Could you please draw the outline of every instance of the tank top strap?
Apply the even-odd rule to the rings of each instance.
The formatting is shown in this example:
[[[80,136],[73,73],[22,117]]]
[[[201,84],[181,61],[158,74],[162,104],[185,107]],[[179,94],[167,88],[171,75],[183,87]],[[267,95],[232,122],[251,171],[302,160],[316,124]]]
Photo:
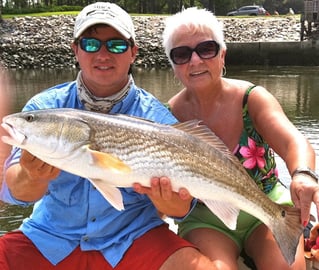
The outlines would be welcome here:
[[[256,86],[257,85],[253,85],[251,86],[247,89],[243,98],[243,107],[244,109],[247,104],[249,95],[251,92]]]

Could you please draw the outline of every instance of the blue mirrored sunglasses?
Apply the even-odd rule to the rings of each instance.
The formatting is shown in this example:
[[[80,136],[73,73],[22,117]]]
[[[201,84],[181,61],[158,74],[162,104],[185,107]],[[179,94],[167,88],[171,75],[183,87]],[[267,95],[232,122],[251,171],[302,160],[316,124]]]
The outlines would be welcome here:
[[[110,52],[115,54],[119,54],[123,53],[127,51],[130,45],[131,44],[127,41],[122,39],[111,39],[106,41],[102,41],[98,39],[94,38],[88,38],[82,37],[79,41],[80,46],[82,50],[89,53],[93,53],[98,52],[101,48],[104,43],[105,45],[107,50]]]
[[[209,40],[211,41],[206,41],[199,43],[195,48],[187,47],[189,46],[184,46],[178,47],[171,49],[170,53],[170,57],[173,63],[177,65],[180,65],[188,63],[191,59],[193,52],[195,51],[200,58],[205,59],[215,58],[218,53],[220,48],[219,44],[215,41],[213,40]]]

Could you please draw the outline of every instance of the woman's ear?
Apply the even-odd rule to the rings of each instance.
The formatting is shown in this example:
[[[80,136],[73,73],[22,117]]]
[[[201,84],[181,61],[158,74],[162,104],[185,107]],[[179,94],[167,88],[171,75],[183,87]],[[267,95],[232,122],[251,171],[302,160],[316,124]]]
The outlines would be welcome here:
[[[222,49],[220,53],[220,56],[223,60],[225,62],[226,53],[226,49]]]
[[[225,63],[226,49],[221,49],[220,54],[221,63],[221,67],[225,68],[223,67],[225,67]]]

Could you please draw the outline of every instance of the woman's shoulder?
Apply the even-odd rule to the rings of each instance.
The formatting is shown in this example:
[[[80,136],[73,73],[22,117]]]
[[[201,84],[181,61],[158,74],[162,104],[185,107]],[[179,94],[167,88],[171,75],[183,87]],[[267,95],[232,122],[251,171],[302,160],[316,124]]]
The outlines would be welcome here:
[[[254,86],[254,84],[252,82],[244,80],[229,78],[225,78],[224,80],[229,87],[229,88],[233,89],[237,89],[243,91],[245,91],[252,86]]]
[[[271,95],[269,91],[264,87],[260,85],[257,85],[251,82],[243,80],[237,79],[226,79],[229,89],[231,89],[233,93],[235,90],[240,96],[243,95],[247,94],[250,96],[251,94],[257,98],[265,98],[265,96],[267,96]]]

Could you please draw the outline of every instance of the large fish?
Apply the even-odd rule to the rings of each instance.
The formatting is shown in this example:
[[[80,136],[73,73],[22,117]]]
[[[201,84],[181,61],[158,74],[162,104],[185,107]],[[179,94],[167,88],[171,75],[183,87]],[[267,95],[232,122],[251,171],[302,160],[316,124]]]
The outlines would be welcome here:
[[[145,186],[150,186],[150,178],[154,176],[168,176],[171,180],[174,191],[178,191],[182,187],[187,188],[192,195],[202,201],[231,229],[235,229],[238,213],[242,210],[258,218],[270,228],[285,258],[290,265],[294,262],[296,249],[303,229],[300,223],[300,211],[295,208],[279,205],[271,201],[258,187],[246,172],[242,165],[219,139],[205,126],[196,120],[170,126],[123,115],[108,115],[72,109],[51,109],[17,113],[6,116],[3,120],[2,127],[7,130],[9,136],[1,137],[4,142],[25,149],[45,162],[66,171],[89,179],[112,205],[119,210],[124,209],[121,192],[117,187],[131,187],[133,183],[140,183]]]

